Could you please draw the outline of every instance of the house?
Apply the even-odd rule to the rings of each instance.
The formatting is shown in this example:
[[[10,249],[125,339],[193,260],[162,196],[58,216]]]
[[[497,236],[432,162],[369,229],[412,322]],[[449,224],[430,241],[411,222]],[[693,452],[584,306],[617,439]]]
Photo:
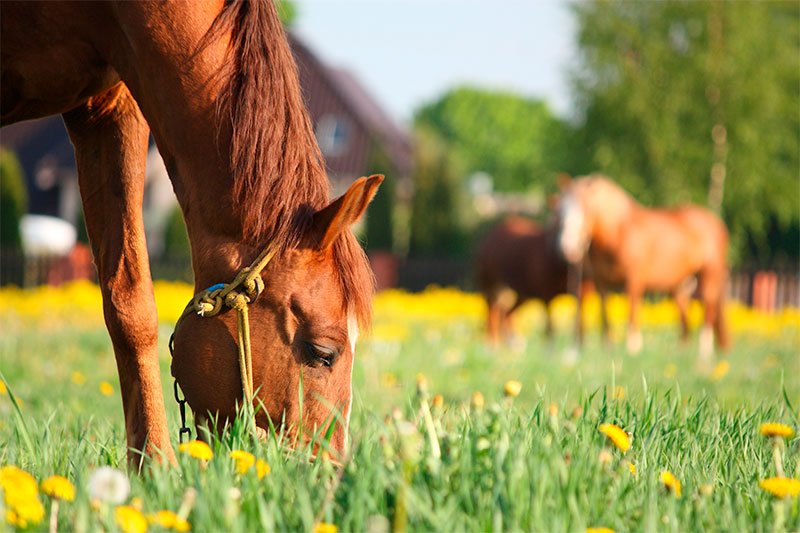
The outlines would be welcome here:
[[[393,178],[407,183],[411,174],[412,152],[410,135],[396,124],[349,72],[324,65],[296,36],[290,35],[290,42],[296,57],[303,92],[320,146],[325,157],[333,194],[342,193],[355,178],[372,173],[371,163],[379,152],[391,164]],[[16,153],[26,174],[30,213],[55,216],[78,225],[80,216],[80,202],[73,150],[61,117],[50,117],[11,125],[0,130],[0,144]],[[173,189],[152,139],[148,158],[144,205],[144,215],[149,251],[154,257],[162,253],[164,227],[175,202]]]

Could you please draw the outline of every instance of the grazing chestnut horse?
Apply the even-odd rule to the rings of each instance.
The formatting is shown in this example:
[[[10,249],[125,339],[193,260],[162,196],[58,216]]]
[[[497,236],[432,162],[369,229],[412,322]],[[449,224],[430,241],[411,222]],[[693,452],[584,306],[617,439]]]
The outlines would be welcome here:
[[[335,450],[343,449],[351,405],[351,373],[358,328],[369,320],[373,279],[366,258],[349,227],[363,215],[383,177],[361,178],[339,199],[331,203],[324,165],[301,95],[296,67],[274,5],[268,1],[2,2],[2,124],[61,113],[75,148],[85,218],[102,289],[105,317],[118,365],[130,458],[140,450],[174,460],[167,427],[157,348],[157,318],[142,221],[142,204],[148,137],[151,131],[165,162],[188,227],[196,290],[228,282],[266,248],[275,253],[263,273],[264,291],[249,307],[254,387],[265,407],[256,420],[259,427],[269,427],[268,417],[278,426],[311,428],[326,429],[334,409],[341,413],[330,443]],[[237,360],[236,313],[229,310],[212,318],[188,315],[177,331],[172,369],[195,415],[218,414],[223,421],[234,414],[237,401],[241,406],[242,386]]]
[[[545,331],[549,340],[553,331],[549,307],[550,302],[558,295],[568,293],[568,265],[561,255],[558,245],[557,225],[541,228],[530,220],[518,217],[510,217],[489,231],[479,247],[476,260],[476,271],[478,286],[487,302],[487,333],[489,341],[498,347],[501,337],[507,341],[511,333],[510,320],[511,314],[527,300],[540,299],[545,303],[546,326]]]
[[[714,333],[719,347],[726,348],[728,341],[724,320],[723,307],[728,271],[726,260],[728,241],[727,229],[719,217],[707,209],[692,205],[666,209],[651,209],[641,206],[622,189],[608,178],[600,175],[592,175],[572,180],[563,176],[561,184],[559,244],[566,259],[572,263],[584,262],[600,294],[604,334],[609,332],[605,306],[605,294],[610,288],[623,287],[629,297],[630,311],[627,347],[631,353],[638,353],[643,345],[639,325],[639,305],[645,290],[674,294],[680,314],[683,339],[688,337],[687,305],[694,286],[694,276],[699,278],[701,299],[705,310],[704,326],[700,338],[700,357],[706,363],[713,353]]]

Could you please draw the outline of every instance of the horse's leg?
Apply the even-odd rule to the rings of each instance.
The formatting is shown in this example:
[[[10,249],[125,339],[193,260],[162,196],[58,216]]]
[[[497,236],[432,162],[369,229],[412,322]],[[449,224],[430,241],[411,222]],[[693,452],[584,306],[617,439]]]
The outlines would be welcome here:
[[[120,381],[130,462],[141,465],[141,452],[175,461],[168,435],[157,351],[157,315],[149,267],[142,216],[142,207],[149,128],[126,86],[121,83],[104,93],[92,98],[85,104],[63,115],[75,152],[87,231],[90,238],[102,292],[105,321],[112,340]]]
[[[635,285],[629,283],[627,289],[629,300],[629,322],[627,336],[627,350],[630,355],[638,355],[641,351],[643,343],[642,336],[639,326],[639,308],[643,293],[642,289]]]
[[[704,309],[704,323],[700,337],[699,354],[701,366],[705,368],[709,367],[713,357],[715,332],[718,336],[717,341],[721,348],[727,347],[727,333],[724,327],[723,304],[726,277],[724,271],[708,269],[702,273],[701,284],[701,290]]]
[[[688,312],[689,294],[681,288],[678,288],[674,293],[675,302],[678,309],[681,329],[681,340],[684,344],[688,341],[689,335]]]
[[[496,298],[488,294],[486,295],[487,309],[487,320],[486,327],[487,339],[489,343],[493,348],[497,348],[499,344],[499,336],[500,316],[501,310]]]
[[[608,292],[606,288],[598,285],[597,290],[600,302],[601,326],[601,333],[603,342],[608,346],[612,345],[612,340],[607,308],[607,296]]]
[[[551,301],[549,300],[544,301],[545,323],[545,337],[548,343],[552,343],[554,335],[554,331],[551,313],[550,305]]]

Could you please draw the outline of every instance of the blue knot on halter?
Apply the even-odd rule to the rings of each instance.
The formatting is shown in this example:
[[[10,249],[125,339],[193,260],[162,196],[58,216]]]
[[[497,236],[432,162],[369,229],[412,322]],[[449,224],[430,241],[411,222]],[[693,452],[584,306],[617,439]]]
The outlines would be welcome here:
[[[218,284],[213,285],[206,289],[206,291],[210,292],[224,288],[225,284],[221,283],[216,283]]]

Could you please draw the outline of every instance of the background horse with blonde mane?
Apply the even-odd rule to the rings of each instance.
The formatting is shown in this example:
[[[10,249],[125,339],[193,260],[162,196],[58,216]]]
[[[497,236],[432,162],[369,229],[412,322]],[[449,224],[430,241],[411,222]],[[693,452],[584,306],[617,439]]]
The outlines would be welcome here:
[[[727,261],[728,233],[723,221],[710,210],[698,206],[690,205],[668,209],[651,209],[641,206],[621,188],[606,177],[598,174],[572,180],[567,177],[562,178],[561,186],[559,243],[565,257],[572,263],[584,262],[600,293],[604,333],[609,333],[604,299],[606,292],[613,287],[623,287],[629,297],[630,311],[627,347],[631,353],[638,353],[643,345],[639,325],[639,305],[645,291],[667,292],[674,295],[679,309],[683,339],[688,337],[687,305],[692,292],[694,275],[699,277],[699,290],[705,313],[703,329],[700,336],[700,357],[706,363],[713,353],[714,337],[722,349],[729,343],[724,323],[723,305],[728,273]]]
[[[75,148],[85,219],[101,284],[105,319],[112,340],[120,381],[130,458],[138,458],[138,450],[175,460],[167,431],[157,348],[157,319],[142,219],[142,202],[149,132],[153,133],[182,209],[190,238],[196,291],[230,280],[267,246],[276,254],[263,273],[264,291],[249,310],[252,333],[254,387],[264,407],[255,421],[262,429],[285,422],[291,432],[302,416],[303,428],[324,428],[333,423],[331,448],[342,451],[352,402],[351,375],[358,326],[369,322],[373,279],[365,256],[349,227],[361,217],[383,177],[358,179],[342,198],[331,203],[325,169],[301,95],[296,67],[273,3],[259,0],[208,2],[2,2],[2,124],[61,113]],[[190,314],[177,331],[172,369],[195,415],[218,414],[223,421],[234,415],[243,395],[237,358],[236,314],[228,311],[209,319]],[[332,411],[342,413],[333,422]]]
[[[501,338],[509,341],[511,333],[511,314],[529,299],[540,299],[544,302],[546,319],[545,332],[548,339],[552,338],[553,331],[549,305],[555,296],[568,292],[568,267],[558,248],[557,229],[555,225],[542,228],[532,221],[518,217],[510,217],[490,230],[480,244],[476,257],[476,277],[479,288],[487,303],[487,316],[486,333],[492,345],[498,346]]]

